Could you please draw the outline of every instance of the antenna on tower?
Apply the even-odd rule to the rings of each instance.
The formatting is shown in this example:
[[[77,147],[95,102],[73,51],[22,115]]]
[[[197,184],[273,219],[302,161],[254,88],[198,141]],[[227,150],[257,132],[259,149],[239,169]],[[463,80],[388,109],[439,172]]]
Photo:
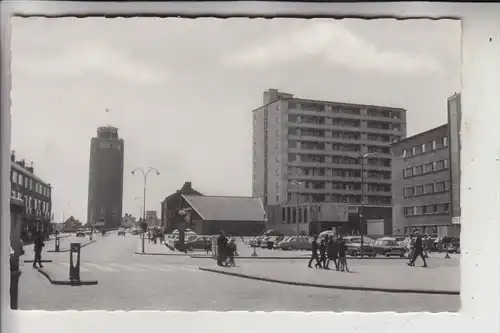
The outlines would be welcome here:
[[[107,108],[105,109],[105,113],[106,113],[108,114],[107,119],[108,117],[107,126],[110,127],[111,127],[111,125],[109,121],[109,119],[110,115],[109,117],[110,112],[109,108]]]

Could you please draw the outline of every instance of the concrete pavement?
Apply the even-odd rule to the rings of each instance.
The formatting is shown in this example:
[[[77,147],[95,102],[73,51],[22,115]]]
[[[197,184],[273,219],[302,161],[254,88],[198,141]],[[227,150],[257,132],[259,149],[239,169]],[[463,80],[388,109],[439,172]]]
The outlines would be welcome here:
[[[349,272],[341,272],[333,269],[329,270],[309,268],[304,260],[274,261],[237,260],[237,267],[219,267],[213,263],[200,266],[201,270],[237,277],[292,285],[311,286],[323,288],[378,291],[385,292],[443,294],[459,295],[460,285],[460,269],[458,260],[440,262],[436,260],[429,260],[429,268],[415,267],[408,267],[405,262],[390,260],[383,261],[367,260],[362,261],[358,260],[348,262]]]
[[[205,310],[224,311],[228,310],[257,311],[360,311],[368,312],[389,311],[405,312],[412,311],[428,311],[432,312],[451,311],[458,311],[460,304],[459,296],[392,294],[324,289],[305,287],[297,287],[236,278],[200,271],[197,266],[210,264],[206,259],[191,259],[186,256],[142,256],[133,254],[138,249],[139,237],[128,235],[124,237],[112,234],[90,246],[83,248],[81,254],[83,273],[99,281],[97,286],[68,287],[51,285],[44,276],[26,264],[21,268],[23,272],[20,282],[19,304],[20,309],[53,310],[175,310],[192,311]],[[46,258],[54,261],[44,266],[58,271],[66,278],[69,273],[69,254],[46,253]],[[305,263],[301,260],[296,262]]]

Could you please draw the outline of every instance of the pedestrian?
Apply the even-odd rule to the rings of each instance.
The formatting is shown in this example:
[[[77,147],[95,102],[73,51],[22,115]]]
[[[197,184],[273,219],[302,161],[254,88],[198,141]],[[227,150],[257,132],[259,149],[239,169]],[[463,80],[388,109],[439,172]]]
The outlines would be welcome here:
[[[347,246],[345,242],[341,237],[340,239],[337,243],[338,253],[338,264],[339,268],[343,273],[345,269],[348,273],[349,271],[346,258]]]
[[[328,259],[327,264],[327,268],[329,268],[329,264],[333,261],[336,270],[338,270],[338,264],[337,262],[338,252],[336,240],[333,235],[330,235],[329,240],[327,246],[327,255]]]
[[[35,237],[34,244],[34,255],[33,268],[37,268],[37,263],[38,263],[40,268],[44,267],[42,264],[41,257],[41,253],[44,246],[45,245],[42,238],[42,235],[38,233]]]
[[[316,260],[315,268],[321,268],[321,265],[320,260],[318,254],[318,242],[317,244],[318,237],[319,236],[315,235],[313,237],[311,252],[312,251],[310,259],[308,265],[309,268],[312,268],[311,263],[312,265],[313,260]]]
[[[218,253],[217,254],[217,265],[220,266],[224,266],[224,263],[226,259],[227,245],[227,239],[223,230],[220,230],[219,236],[217,240]]]
[[[210,238],[206,237],[208,238],[205,238],[205,250],[208,257],[210,250],[211,252],[211,243]]]
[[[320,253],[320,261],[324,269],[328,269],[327,266],[326,259],[327,261],[326,252],[326,242],[325,238],[322,238],[320,242],[320,247],[319,245]]]
[[[420,256],[422,259],[424,264],[423,267],[427,267],[427,266],[424,254],[423,246],[423,242],[422,238],[419,233],[418,230],[414,230],[414,233],[416,236],[414,243],[413,250],[413,255],[411,261],[407,264],[410,266],[414,266],[415,264],[416,259]]]

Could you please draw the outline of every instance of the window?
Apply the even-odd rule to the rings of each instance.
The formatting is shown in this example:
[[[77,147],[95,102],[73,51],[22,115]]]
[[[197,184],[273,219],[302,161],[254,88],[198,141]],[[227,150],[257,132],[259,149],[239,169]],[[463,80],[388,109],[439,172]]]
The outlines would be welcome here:
[[[422,206],[417,206],[415,209],[415,215],[422,215],[424,212],[424,207]]]
[[[433,165],[432,163],[428,163],[423,165],[423,173],[425,174],[429,173],[433,171]]]
[[[405,207],[404,210],[404,215],[406,216],[410,216],[415,215],[414,212],[415,214],[414,208],[416,207]]]
[[[423,167],[421,164],[420,166],[416,166],[415,165],[414,170],[413,172],[415,176],[421,175],[423,171]]]
[[[296,223],[296,208],[294,208],[296,207],[292,208],[292,222],[295,223]]]
[[[413,148],[415,149],[415,155],[421,155],[422,153],[422,146],[417,146]]]
[[[449,167],[449,161],[448,159],[444,159],[443,162],[443,167],[444,169],[448,169]]]
[[[285,222],[286,220],[286,208],[284,207],[282,207],[282,222]]]
[[[443,192],[445,189],[445,185],[444,183],[446,182],[439,182],[435,183],[435,192]]]
[[[424,193],[424,187],[423,185],[419,185],[415,187],[415,195],[420,195]]]
[[[437,148],[437,142],[436,141],[432,141],[432,150],[436,150]]]
[[[412,187],[408,187],[403,189],[403,193],[404,197],[410,197],[414,195],[414,188]]]
[[[426,153],[426,144],[422,144],[421,147],[422,153]]]
[[[424,192],[427,194],[433,193],[434,191],[434,184],[430,183],[431,184],[426,184],[425,187]]]
[[[415,146],[411,148],[412,156],[416,155],[416,147]]]
[[[438,214],[446,213],[445,212],[445,204],[437,204],[436,207],[435,213]]]
[[[435,162],[436,163],[436,167],[435,171],[439,171],[444,169],[444,160],[439,161]]]
[[[405,149],[404,151],[403,149],[402,158],[406,158],[407,156],[407,150]]]
[[[296,161],[297,155],[295,154],[288,154],[288,161],[293,162],[291,161]]]
[[[435,205],[427,205],[426,204],[424,213],[427,214],[434,214],[435,212]]]
[[[433,171],[437,171],[438,170],[437,167],[437,162],[432,162],[432,169]]]
[[[405,177],[412,177],[413,175],[413,168],[408,168],[406,169],[405,170],[406,174]]]
[[[444,212],[448,213],[449,211],[449,205],[450,207],[449,203],[445,203],[444,206]]]
[[[449,181],[445,181],[444,184],[445,189],[444,187],[445,192],[446,191],[449,191],[450,189],[450,183]]]
[[[444,137],[443,140],[443,147],[448,147],[448,137]]]

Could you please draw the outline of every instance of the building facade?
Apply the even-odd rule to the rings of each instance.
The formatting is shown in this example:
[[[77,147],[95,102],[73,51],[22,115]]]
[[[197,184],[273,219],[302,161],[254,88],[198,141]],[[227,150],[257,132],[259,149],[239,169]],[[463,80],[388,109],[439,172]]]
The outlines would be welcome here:
[[[460,183],[460,139],[459,135],[460,127],[460,95],[456,94],[449,99],[448,123],[393,144],[393,222],[394,234],[399,235],[409,234],[414,228],[423,233],[439,237],[447,236],[460,237],[460,203],[459,199]]]
[[[89,182],[87,216],[87,223],[93,224],[96,220],[104,219],[105,229],[118,228],[120,226],[122,214],[123,184],[124,150],[124,141],[118,135],[118,130],[116,127],[107,126],[103,127],[99,127],[97,131],[97,136],[91,139],[89,170]]]
[[[147,210],[145,214],[146,221],[147,225],[151,227],[155,227],[160,226],[160,222],[162,221],[158,219],[157,212],[156,210]]]
[[[347,203],[303,203],[298,205],[271,205],[267,207],[267,217],[268,221],[266,227],[269,230],[276,230],[286,235],[310,235],[318,234],[326,230],[335,230],[342,234],[347,225],[349,212]]]
[[[43,236],[47,237],[52,231],[52,200],[51,202],[52,186],[35,175],[33,165],[28,166],[25,160],[17,161],[14,151],[11,155],[11,170],[10,174],[11,188],[11,198],[22,201],[24,207],[19,226],[20,234],[20,238],[25,242],[32,241],[34,236],[37,232],[41,232]]]
[[[180,190],[178,190],[174,193],[166,197],[165,199],[161,204],[161,226],[169,233],[176,229],[177,213],[179,212],[182,202],[182,195],[204,195],[192,188],[192,183],[188,181],[184,183]]]
[[[321,202],[346,203],[350,206],[349,224],[353,228],[360,228],[359,220],[361,201],[361,173],[363,167],[364,175],[364,208],[363,215],[365,219],[386,219],[390,225],[392,212],[391,169],[391,143],[406,137],[406,113],[405,109],[302,99],[275,89],[270,89],[264,93],[263,106],[253,111],[253,196],[262,197],[265,206],[292,204],[296,202],[308,203]],[[377,153],[365,158],[360,157],[371,153]],[[300,182],[298,189],[293,181]]]
[[[126,213],[125,214],[122,218],[121,227],[127,228],[131,228],[136,226],[137,224],[136,218],[130,214]]]

